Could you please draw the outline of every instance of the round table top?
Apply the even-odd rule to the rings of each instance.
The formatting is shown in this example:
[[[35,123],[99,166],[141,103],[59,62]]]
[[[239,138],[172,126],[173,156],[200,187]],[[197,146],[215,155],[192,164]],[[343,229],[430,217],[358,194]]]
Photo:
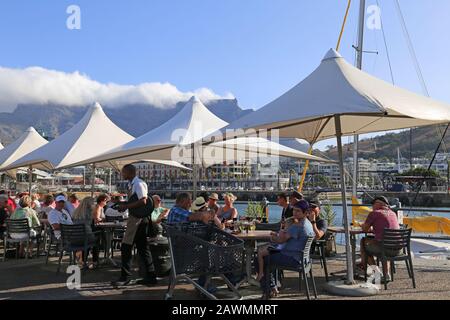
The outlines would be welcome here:
[[[345,233],[345,228],[343,227],[338,227],[334,226],[332,227],[328,227],[327,230],[334,233]],[[361,227],[350,227],[350,230],[349,230],[351,234],[360,234],[367,233],[363,231]]]
[[[232,234],[236,237],[245,241],[246,240],[270,240],[270,235],[272,231],[268,230],[254,230],[256,231],[243,232],[236,234]]]
[[[100,223],[95,226],[102,228],[121,228],[126,227],[127,223],[125,222],[117,222],[119,223],[113,222],[102,222]]]

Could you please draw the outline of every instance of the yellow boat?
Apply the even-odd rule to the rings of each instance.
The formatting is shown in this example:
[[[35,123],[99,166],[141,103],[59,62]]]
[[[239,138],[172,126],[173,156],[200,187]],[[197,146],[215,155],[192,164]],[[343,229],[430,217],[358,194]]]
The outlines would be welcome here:
[[[403,217],[403,224],[409,225],[407,226],[413,229],[414,232],[418,233],[437,234],[450,235],[450,219],[445,217],[429,216],[423,217]],[[356,207],[352,207],[352,222],[354,226],[361,226],[365,221],[368,215],[372,210],[372,209],[366,206],[360,206]],[[352,197],[352,204],[354,205],[361,204],[357,198]]]
[[[429,216],[424,217],[404,217],[403,220],[404,224],[408,225],[408,227],[413,229],[414,232],[422,233],[426,233],[450,235],[450,219],[445,217]]]

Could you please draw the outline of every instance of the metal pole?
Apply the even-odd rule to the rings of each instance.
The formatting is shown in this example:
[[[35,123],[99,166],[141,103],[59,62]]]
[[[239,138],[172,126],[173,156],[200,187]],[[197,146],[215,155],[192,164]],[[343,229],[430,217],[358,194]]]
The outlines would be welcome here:
[[[28,173],[29,179],[29,186],[28,191],[29,189],[29,194],[31,197],[32,188],[33,170],[31,165],[30,164],[28,171],[29,175]]]
[[[195,161],[195,151],[196,153],[195,143],[192,143],[191,147],[192,153],[192,165],[193,183],[193,200],[195,200],[197,196],[197,165]]]
[[[113,169],[109,168],[109,191],[110,195],[112,191],[112,170]]]
[[[358,69],[362,70],[362,65],[364,37],[365,16],[366,0],[360,0],[360,7],[358,29],[358,39],[357,54],[356,65]],[[357,198],[358,174],[358,148],[359,136],[354,134],[353,157],[353,182],[352,195]]]
[[[91,183],[91,197],[94,197],[95,189],[95,164],[92,164]]]
[[[354,282],[353,266],[352,255],[352,251],[350,241],[350,233],[349,229],[347,204],[346,193],[346,183],[344,167],[344,162],[342,144],[342,135],[341,122],[340,115],[335,115],[335,123],[337,143],[338,152],[339,160],[339,166],[341,186],[341,192],[343,212],[343,221],[345,232],[345,239],[347,270],[347,277],[346,284],[353,284]]]

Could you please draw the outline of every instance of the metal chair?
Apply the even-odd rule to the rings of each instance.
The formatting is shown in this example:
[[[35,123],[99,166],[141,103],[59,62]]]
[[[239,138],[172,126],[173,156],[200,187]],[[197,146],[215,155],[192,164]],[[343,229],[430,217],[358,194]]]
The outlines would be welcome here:
[[[316,239],[313,241],[311,253],[311,258],[314,259],[319,260],[322,268],[324,269],[325,278],[328,283],[329,279],[326,260],[326,249],[325,249],[330,233],[326,233],[323,238],[323,239],[316,240]]]
[[[59,273],[62,259],[65,251],[70,253],[70,265],[75,261],[75,252],[82,251],[87,258],[88,250],[94,246],[95,240],[90,237],[93,233],[88,233],[87,227],[85,224],[81,224],[67,225],[61,224],[61,248],[59,257],[57,273]]]
[[[397,261],[405,261],[409,277],[412,279],[414,289],[416,286],[411,253],[410,244],[412,229],[409,229],[400,229],[396,230],[390,229],[384,229],[383,235],[383,239],[381,244],[382,248],[382,254],[376,255],[383,266],[384,282],[385,291],[387,288],[387,283],[386,279],[387,269],[386,271],[383,263],[389,261],[391,264],[391,272],[392,282],[394,279],[394,263]],[[364,267],[367,269],[367,264],[368,256],[365,255]],[[364,275],[367,281],[367,271]]]
[[[314,240],[314,237],[308,237],[308,239],[303,250],[299,252],[301,260],[298,265],[299,266],[294,267],[279,265],[271,265],[270,260],[270,254],[268,257],[268,264],[267,277],[265,275],[266,285],[269,286],[270,277],[270,273],[274,270],[285,270],[297,272],[299,273],[299,291],[301,291],[302,284],[302,280],[304,280],[306,291],[307,299],[310,300],[310,293],[308,281],[308,272],[311,279],[314,295],[317,300],[317,291],[315,282],[312,270],[312,260],[310,256],[311,248],[312,244]]]
[[[22,243],[26,243],[26,252],[25,256],[28,260],[28,253],[30,244],[32,240],[30,233],[31,229],[29,225],[28,219],[19,219],[15,220],[7,219],[6,222],[6,231],[4,235],[4,250],[3,261],[6,261],[6,256],[8,249],[8,243],[13,243],[19,245]],[[16,239],[11,236],[14,234],[19,234],[24,236]],[[17,250],[16,259],[18,256],[19,250]]]
[[[46,230],[47,234],[45,243],[46,249],[46,264],[48,264],[49,258],[51,254],[52,245],[55,249],[55,255],[58,255],[60,248],[61,244],[61,240],[57,239],[54,233],[52,226],[48,226]]]

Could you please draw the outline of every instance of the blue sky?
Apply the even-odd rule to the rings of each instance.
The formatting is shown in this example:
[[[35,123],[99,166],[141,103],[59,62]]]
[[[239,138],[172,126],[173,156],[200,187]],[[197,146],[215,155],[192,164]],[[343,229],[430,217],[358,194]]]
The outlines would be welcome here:
[[[138,1],[74,0],[70,1],[56,0],[26,1],[0,1],[0,67],[23,68],[34,66],[66,72],[78,71],[101,83],[136,84],[147,82],[169,82],[182,91],[191,91],[204,86],[223,96],[229,92],[236,96],[243,108],[260,108],[300,81],[316,67],[327,50],[335,46],[347,1],[315,0],[156,0]],[[402,8],[430,93],[434,98],[450,102],[449,80],[450,68],[448,33],[450,29],[450,0],[401,0]],[[420,93],[421,89],[412,64],[392,0],[379,0],[388,41],[396,84]],[[367,54],[364,58],[364,70],[383,79],[390,80],[389,71],[381,31],[366,29],[365,50],[379,51],[379,55]],[[349,61],[354,62],[354,51],[351,46],[356,42],[356,27],[359,1],[354,0],[341,46],[341,52]],[[81,30],[67,30],[66,25],[66,9],[71,3],[81,7]],[[377,4],[375,0],[367,0],[367,5]]]

